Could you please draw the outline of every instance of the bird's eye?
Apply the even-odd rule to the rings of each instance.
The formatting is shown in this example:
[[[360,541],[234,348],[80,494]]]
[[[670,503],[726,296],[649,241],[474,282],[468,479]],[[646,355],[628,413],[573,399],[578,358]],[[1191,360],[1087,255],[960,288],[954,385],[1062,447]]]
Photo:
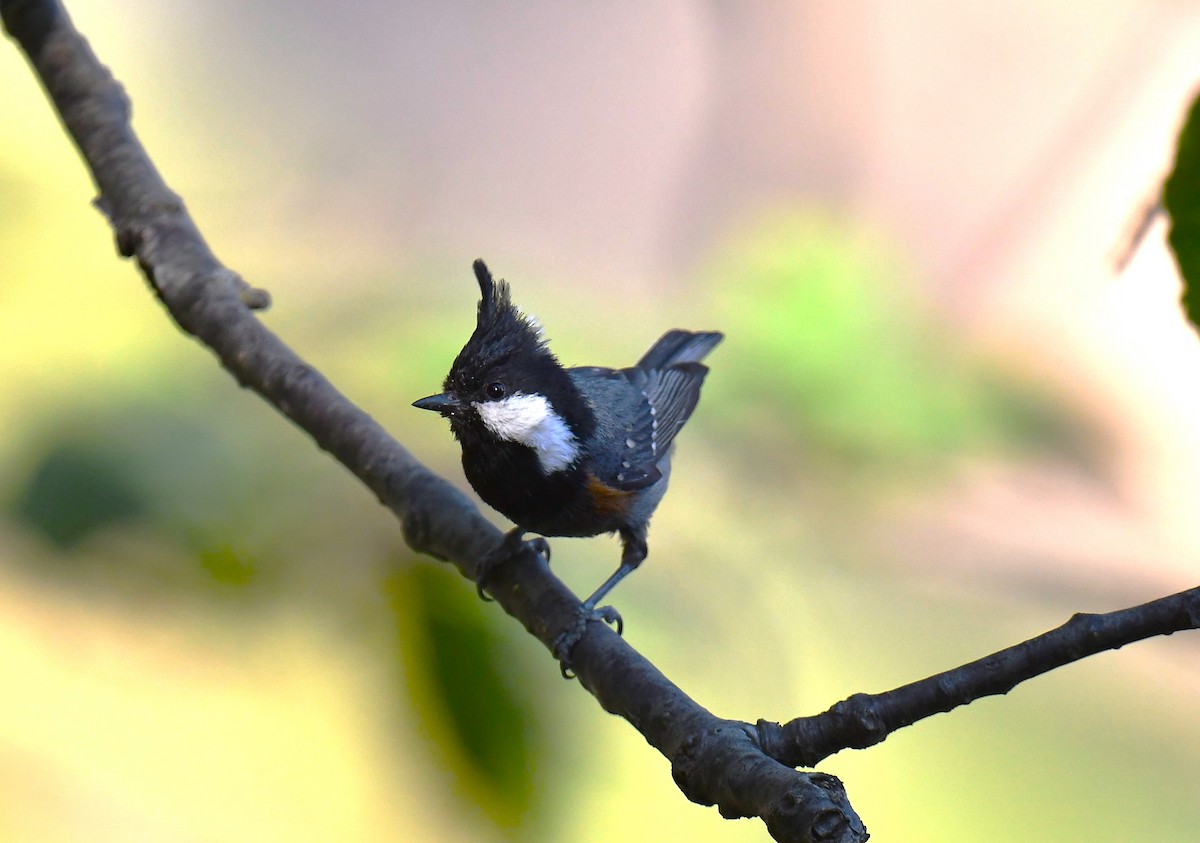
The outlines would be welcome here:
[[[498,400],[504,398],[508,391],[502,382],[491,382],[485,388],[485,393],[490,400]]]

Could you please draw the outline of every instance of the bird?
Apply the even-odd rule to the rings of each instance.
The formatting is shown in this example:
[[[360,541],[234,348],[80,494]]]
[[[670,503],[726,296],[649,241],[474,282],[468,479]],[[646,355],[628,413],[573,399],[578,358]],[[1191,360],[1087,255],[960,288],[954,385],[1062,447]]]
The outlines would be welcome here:
[[[482,597],[484,581],[494,568],[521,550],[528,532],[544,537],[587,537],[616,532],[622,544],[620,565],[581,605],[576,629],[562,635],[554,648],[562,660],[581,636],[586,622],[597,617],[623,629],[622,617],[611,607],[595,608],[623,578],[638,567],[648,555],[647,533],[650,519],[667,490],[675,438],[695,409],[708,368],[700,362],[724,337],[719,331],[668,330],[633,366],[617,369],[594,366],[564,367],[550,349],[539,322],[514,305],[508,283],[494,278],[482,259],[472,265],[481,294],[474,331],[453,362],[440,393],[417,400],[412,406],[445,416],[461,448],[464,475],[481,499],[516,525],[479,567],[476,582]],[[533,549],[549,559],[549,546],[543,538],[530,541]]]

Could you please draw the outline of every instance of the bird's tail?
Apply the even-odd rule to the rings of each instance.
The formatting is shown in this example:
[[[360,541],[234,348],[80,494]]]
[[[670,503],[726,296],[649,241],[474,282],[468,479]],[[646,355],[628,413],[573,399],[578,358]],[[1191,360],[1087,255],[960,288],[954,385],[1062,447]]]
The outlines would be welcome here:
[[[700,362],[723,338],[723,334],[716,332],[694,332],[676,329],[669,331],[661,337],[639,361],[637,367],[646,370],[662,369],[678,364]]]

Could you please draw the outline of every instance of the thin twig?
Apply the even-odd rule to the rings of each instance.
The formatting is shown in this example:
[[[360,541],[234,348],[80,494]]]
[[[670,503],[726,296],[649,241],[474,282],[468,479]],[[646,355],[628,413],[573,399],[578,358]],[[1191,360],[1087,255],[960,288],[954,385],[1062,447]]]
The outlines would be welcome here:
[[[760,742],[771,756],[791,766],[811,766],[845,748],[865,748],[881,742],[891,733],[932,715],[946,712],[986,696],[1005,694],[1021,682],[1089,656],[1147,638],[1200,627],[1200,586],[1141,605],[1105,614],[1076,614],[1062,625],[1046,633],[967,664],[884,693],[852,695],[821,714],[795,719],[784,725],[759,721]]]
[[[1111,258],[1114,271],[1118,275],[1124,271],[1143,243],[1152,226],[1165,212],[1161,197],[1161,187],[1141,202],[1136,210],[1136,214],[1127,222],[1126,229],[1113,249]]]

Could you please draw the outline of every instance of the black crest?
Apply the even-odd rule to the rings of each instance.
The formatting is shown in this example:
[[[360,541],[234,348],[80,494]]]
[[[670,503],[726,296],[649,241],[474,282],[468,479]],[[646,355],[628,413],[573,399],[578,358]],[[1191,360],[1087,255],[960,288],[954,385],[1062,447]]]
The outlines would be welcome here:
[[[476,327],[472,335],[455,360],[446,381],[446,389],[471,389],[488,370],[514,359],[523,360],[544,359],[557,363],[546,346],[539,327],[513,304],[508,284],[503,280],[494,279],[483,260],[475,260],[473,267],[481,292]]]

